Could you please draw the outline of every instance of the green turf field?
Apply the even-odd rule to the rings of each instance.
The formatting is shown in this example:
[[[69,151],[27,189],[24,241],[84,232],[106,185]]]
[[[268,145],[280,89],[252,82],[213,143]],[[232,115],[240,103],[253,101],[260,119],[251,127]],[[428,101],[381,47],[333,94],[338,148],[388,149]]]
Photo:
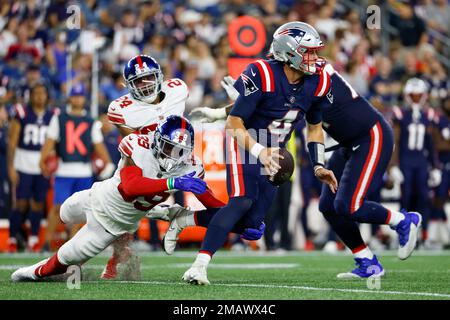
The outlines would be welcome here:
[[[189,285],[181,282],[181,276],[193,260],[195,252],[181,251],[170,257],[166,256],[162,253],[146,254],[141,255],[141,274],[139,278],[133,278],[124,274],[124,280],[116,281],[100,281],[98,277],[107,258],[104,256],[93,259],[83,269],[84,279],[79,290],[67,288],[66,283],[62,281],[39,283],[11,283],[9,279],[12,272],[18,267],[39,261],[43,256],[27,254],[0,255],[0,299],[166,299],[339,299],[450,299],[450,252],[431,253],[427,252],[416,252],[406,261],[401,261],[395,256],[395,252],[385,252],[379,256],[388,274],[381,280],[379,289],[369,289],[366,281],[361,280],[345,281],[335,279],[336,273],[348,270],[352,267],[352,257],[346,254],[331,255],[319,253],[305,253],[267,254],[255,252],[236,253],[232,252],[222,252],[217,254],[209,269],[209,279],[212,285],[207,287]]]

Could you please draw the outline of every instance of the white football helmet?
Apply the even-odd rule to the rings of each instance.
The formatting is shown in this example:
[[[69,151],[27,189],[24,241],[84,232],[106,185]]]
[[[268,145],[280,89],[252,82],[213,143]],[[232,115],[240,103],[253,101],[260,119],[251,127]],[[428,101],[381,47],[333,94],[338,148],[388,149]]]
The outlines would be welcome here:
[[[403,90],[404,96],[408,105],[418,104],[417,105],[423,106],[428,96],[428,86],[425,81],[419,78],[410,78],[406,83]]]
[[[270,49],[270,53],[275,58],[273,59],[287,63],[291,67],[301,71],[309,75],[319,72],[324,59],[317,56],[317,51],[324,46],[319,34],[312,26],[306,23],[296,21],[284,24],[277,29],[274,33]]]

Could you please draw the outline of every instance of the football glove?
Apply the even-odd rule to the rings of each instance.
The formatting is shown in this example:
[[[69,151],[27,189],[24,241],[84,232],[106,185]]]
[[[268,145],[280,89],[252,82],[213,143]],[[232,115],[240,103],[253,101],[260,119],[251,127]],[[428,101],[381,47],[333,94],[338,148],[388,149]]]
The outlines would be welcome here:
[[[404,179],[404,177],[402,171],[396,166],[392,166],[389,171],[389,176],[395,181],[393,182],[398,182],[399,184],[403,183]]]
[[[221,85],[225,90],[229,98],[234,101],[238,99],[239,93],[234,87],[235,80],[230,76],[225,76],[221,82]]]
[[[442,174],[441,170],[435,168],[430,171],[428,181],[428,186],[432,188],[439,186],[442,180]]]
[[[206,182],[199,178],[194,177],[195,171],[190,173],[179,177],[173,178],[168,178],[167,182],[169,189],[174,189],[191,192],[195,194],[203,194],[206,190],[207,186]]]
[[[263,221],[258,229],[250,228],[246,228],[242,234],[241,237],[243,239],[252,241],[255,240],[259,240],[264,234],[265,227],[265,223]]]
[[[114,173],[116,167],[115,166],[113,163],[107,163],[104,168],[100,173],[98,176],[99,180],[105,180],[111,177]]]
[[[225,108],[216,108],[202,107],[198,107],[200,108],[195,108],[190,112],[189,116],[196,118],[199,118],[200,122],[204,123],[207,122],[213,122],[217,120],[224,119],[227,117]]]

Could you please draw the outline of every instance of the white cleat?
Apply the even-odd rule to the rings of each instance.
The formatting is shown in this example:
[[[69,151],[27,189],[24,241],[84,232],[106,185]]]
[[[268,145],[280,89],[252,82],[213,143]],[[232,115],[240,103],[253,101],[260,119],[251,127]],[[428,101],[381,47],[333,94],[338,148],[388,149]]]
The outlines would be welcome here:
[[[185,272],[182,278],[182,280],[190,284],[201,285],[210,285],[210,283],[207,277],[207,275],[206,266],[193,266]]]
[[[49,259],[50,258],[47,258],[31,266],[19,268],[11,275],[11,281],[15,282],[36,281],[39,279],[35,274],[35,270],[40,266],[46,263]]]
[[[400,222],[396,229],[399,236],[399,242],[398,257],[402,260],[407,259],[412,253],[416,246],[418,235],[419,229],[421,225],[422,221],[422,215],[416,212],[409,212],[405,214],[405,219]]]
[[[194,212],[183,207],[179,206],[172,209],[170,223],[169,227],[162,240],[164,250],[168,255],[172,255],[175,250],[177,243],[178,238],[179,240],[179,235],[185,227],[189,226],[187,222],[187,217],[193,215]]]

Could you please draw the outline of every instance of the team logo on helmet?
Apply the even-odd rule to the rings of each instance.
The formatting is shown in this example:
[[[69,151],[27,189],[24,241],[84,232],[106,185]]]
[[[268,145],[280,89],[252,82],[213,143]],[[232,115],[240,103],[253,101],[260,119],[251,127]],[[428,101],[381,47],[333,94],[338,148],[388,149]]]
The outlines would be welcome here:
[[[280,35],[288,35],[292,37],[299,43],[301,41],[305,34],[305,31],[298,29],[285,29],[287,30],[283,30],[277,34]]]
[[[241,78],[243,81],[245,91],[244,92],[244,96],[247,96],[257,91],[259,89],[251,78],[244,74],[241,74]]]

